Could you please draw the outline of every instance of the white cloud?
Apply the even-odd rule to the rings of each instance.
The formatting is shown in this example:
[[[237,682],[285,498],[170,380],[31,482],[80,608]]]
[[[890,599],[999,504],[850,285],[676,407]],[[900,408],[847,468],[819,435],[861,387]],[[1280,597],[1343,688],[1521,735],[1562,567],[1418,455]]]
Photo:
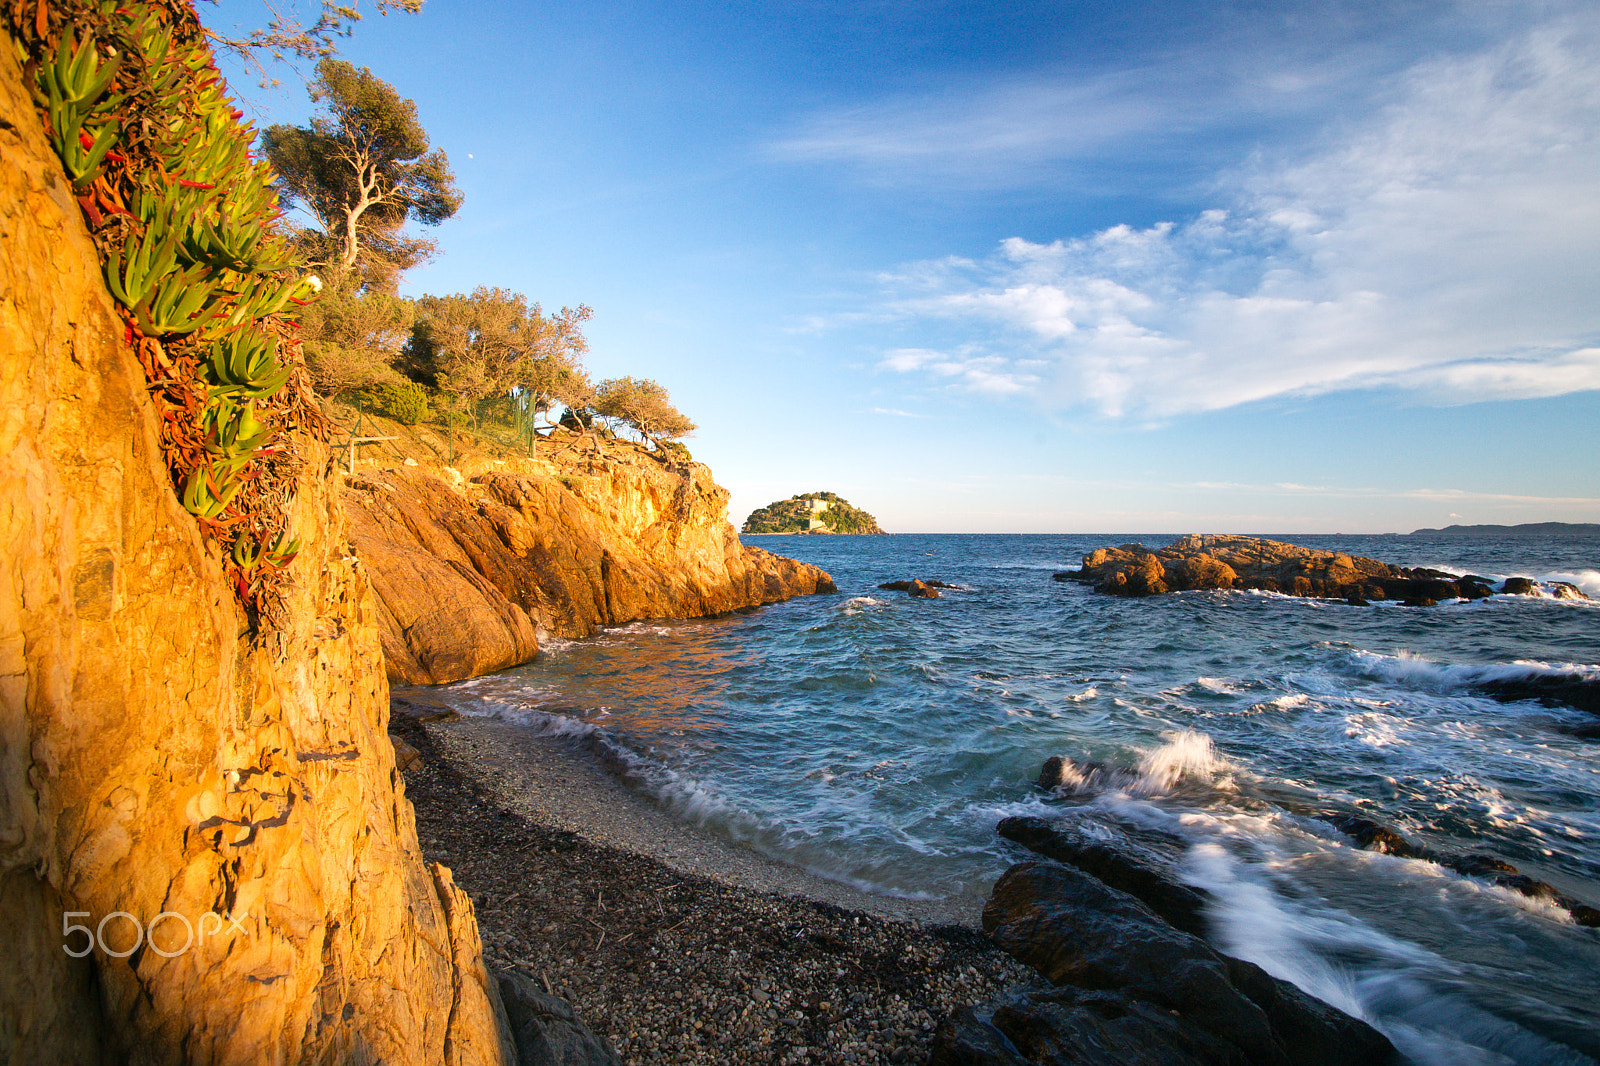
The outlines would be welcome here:
[[[1044,244],[1012,237],[984,262],[949,259],[913,265],[893,279],[892,314],[954,327],[968,338],[954,357],[916,348],[889,354],[882,367],[993,395],[1031,392],[1050,407],[1086,403],[1107,414],[1154,417],[1227,407],[1269,397],[1377,387],[1403,387],[1435,402],[1550,396],[1600,387],[1600,300],[1595,299],[1600,225],[1600,17],[1589,13],[1546,24],[1480,54],[1433,60],[1408,70],[1379,112],[1325,133],[1313,150],[1261,160],[1219,179],[1219,206],[1181,224],[1109,228],[1090,236]]]

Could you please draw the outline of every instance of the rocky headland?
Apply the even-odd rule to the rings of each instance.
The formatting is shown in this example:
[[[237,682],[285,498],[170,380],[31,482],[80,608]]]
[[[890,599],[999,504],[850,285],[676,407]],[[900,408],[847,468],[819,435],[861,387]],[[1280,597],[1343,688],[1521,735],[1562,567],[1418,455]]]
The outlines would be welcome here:
[[[835,589],[827,572],[741,543],[727,516],[727,492],[715,483],[709,468],[623,442],[541,443],[534,456],[482,448],[445,466],[417,436],[396,424],[379,422],[378,427],[401,441],[362,461],[345,483],[351,546],[370,576],[389,678],[413,684],[447,683],[527,662],[537,652],[539,633],[571,639],[639,619],[712,616]]]
[[[1188,535],[1163,548],[1149,549],[1138,543],[1098,549],[1083,557],[1081,570],[1057,572],[1054,579],[1083,581],[1108,594],[1137,597],[1192,590],[1221,589],[1255,590],[1296,596],[1341,599],[1354,603],[1394,599],[1413,606],[1430,606],[1445,600],[1482,599],[1496,593],[1546,595],[1561,599],[1588,599],[1585,592],[1566,582],[1553,582],[1547,587],[1526,578],[1510,578],[1501,584],[1476,575],[1459,575],[1427,568],[1405,568],[1367,558],[1252,537],[1231,535]]]

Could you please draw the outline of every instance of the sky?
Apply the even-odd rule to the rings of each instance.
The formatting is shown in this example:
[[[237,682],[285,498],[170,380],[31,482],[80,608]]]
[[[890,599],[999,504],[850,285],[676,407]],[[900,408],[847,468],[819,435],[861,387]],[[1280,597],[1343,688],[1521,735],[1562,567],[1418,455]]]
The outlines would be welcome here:
[[[456,216],[430,231],[442,254],[407,277],[408,295],[509,287],[550,309],[587,303],[591,375],[654,377],[700,428],[686,443],[730,491],[733,522],[776,498],[829,489],[875,515],[889,532],[1388,533],[1455,523],[1600,522],[1600,4],[1581,2],[1263,0],[986,3],[929,0],[519,3],[427,1],[419,15],[367,15],[340,51],[414,100],[434,145],[446,151],[466,201]],[[305,122],[312,109],[296,72],[278,69],[278,91],[224,65],[257,126]],[[265,22],[261,0],[200,4],[202,20],[224,34]]]

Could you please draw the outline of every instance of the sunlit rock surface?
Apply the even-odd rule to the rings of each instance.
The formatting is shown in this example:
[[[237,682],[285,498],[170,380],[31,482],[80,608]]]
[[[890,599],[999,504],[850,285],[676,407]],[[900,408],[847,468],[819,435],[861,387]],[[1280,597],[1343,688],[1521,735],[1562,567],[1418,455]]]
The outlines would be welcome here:
[[[425,867],[386,731],[387,684],[368,579],[346,549],[345,518],[327,482],[328,453],[304,435],[290,442],[307,460],[291,520],[301,542],[280,624],[258,643],[168,482],[140,369],[120,347],[123,331],[102,283],[99,262],[20,80],[9,39],[0,39],[0,437],[0,917],[6,964],[0,968],[0,1061],[19,1063],[502,1063],[512,1054],[484,968],[471,904],[442,866]],[[134,934],[155,924],[157,935],[139,945]]]
[[[487,463],[484,470],[453,485],[421,470],[402,466],[352,477],[346,495],[354,551],[370,573],[377,596],[383,645],[391,679],[411,683],[444,683],[503,669],[534,657],[539,632],[561,637],[586,637],[600,627],[649,618],[703,617],[776,602],[798,595],[835,591],[827,572],[741,543],[727,517],[727,495],[703,464],[665,462],[643,449],[611,443],[603,455],[579,450]]]

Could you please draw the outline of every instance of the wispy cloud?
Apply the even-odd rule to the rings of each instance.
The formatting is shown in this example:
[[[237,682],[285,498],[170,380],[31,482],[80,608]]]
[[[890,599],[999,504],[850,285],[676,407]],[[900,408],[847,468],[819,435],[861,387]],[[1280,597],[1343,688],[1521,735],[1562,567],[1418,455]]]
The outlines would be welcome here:
[[[1185,15],[1191,32],[1183,39],[1152,45],[1139,59],[1114,66],[1084,54],[1065,61],[1061,68],[1011,73],[988,80],[958,80],[939,88],[890,96],[807,114],[772,139],[766,151],[779,161],[836,167],[873,182],[902,187],[1010,189],[1046,181],[1096,184],[1104,181],[1103,164],[1158,159],[1185,166],[1216,143],[1286,122],[1317,120],[1373,97],[1420,45],[1432,50],[1467,39],[1494,39],[1501,31],[1504,7],[1518,7],[1517,0],[1378,5],[1357,14],[1340,5],[1286,2],[1275,12],[1234,12],[1221,5]],[[1140,179],[1138,167],[1119,166],[1116,184]]]
[[[1433,402],[1539,397],[1600,388],[1600,305],[1593,295],[1600,236],[1600,16],[1586,13],[1554,20],[1477,54],[1436,59],[1408,70],[1378,112],[1327,132],[1315,149],[1260,158],[1219,178],[1217,207],[1184,221],[1145,227],[1115,226],[1085,237],[1040,244],[1013,237],[983,262],[950,259],[914,264],[886,282],[891,296],[879,311],[963,336],[956,355],[909,348],[884,356],[882,368],[992,395],[1029,392],[1050,407],[1088,404],[1106,414],[1159,418],[1281,396],[1380,387],[1408,389]]]
[[[888,354],[879,364],[881,368],[899,372],[920,371],[970,392],[999,396],[1025,392],[1041,383],[1041,377],[1029,370],[1023,361],[997,355],[964,353],[950,354],[928,349],[898,349]]]

